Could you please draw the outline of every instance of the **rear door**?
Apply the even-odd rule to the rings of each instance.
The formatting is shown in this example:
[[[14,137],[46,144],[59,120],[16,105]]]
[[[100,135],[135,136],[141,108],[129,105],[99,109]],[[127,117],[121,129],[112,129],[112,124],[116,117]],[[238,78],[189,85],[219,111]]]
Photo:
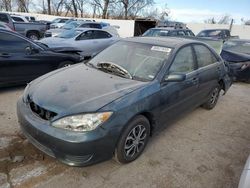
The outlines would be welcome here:
[[[220,62],[220,58],[219,60],[210,49],[204,45],[200,44],[194,44],[194,48],[198,65],[198,72],[200,80],[199,81],[199,97],[203,99],[207,97],[215,85],[218,84],[220,75],[222,73],[223,63],[224,62]]]
[[[173,74],[185,74],[186,76],[185,81],[179,82],[167,82],[162,84],[161,91],[161,102],[162,106],[161,115],[162,124],[167,121],[173,117],[186,111],[194,107],[199,103],[196,98],[198,90],[199,82],[198,74],[196,68],[197,67],[192,47],[189,45],[182,48],[177,52],[175,57],[166,75]]]

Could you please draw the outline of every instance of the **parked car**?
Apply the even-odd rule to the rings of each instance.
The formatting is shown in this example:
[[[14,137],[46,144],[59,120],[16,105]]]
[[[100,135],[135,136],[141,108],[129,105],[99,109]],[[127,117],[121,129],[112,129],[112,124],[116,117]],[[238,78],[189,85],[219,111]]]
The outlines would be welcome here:
[[[2,22],[0,22],[0,29],[5,29],[11,31],[11,29],[6,23]]]
[[[241,175],[240,180],[238,187],[239,188],[249,188],[250,186],[250,156],[249,156],[243,170]]]
[[[29,22],[24,16],[16,15],[11,15],[12,20],[15,22],[22,22],[29,23]]]
[[[102,29],[112,33],[113,34],[119,37],[117,30],[108,24],[102,23],[104,22],[96,23],[98,22],[82,21],[73,21],[69,23],[64,25],[64,26],[60,28],[47,30],[45,33],[45,37],[52,37],[56,36],[60,34],[66,30],[68,30],[78,28],[93,28]]]
[[[4,13],[0,12],[0,21],[5,23],[13,30],[33,40],[37,40],[40,38],[42,38],[47,28],[47,26],[46,24],[37,22],[38,23],[31,23],[17,22],[13,22],[11,17],[8,13]]]
[[[231,33],[229,29],[205,29],[207,30],[203,30],[196,35],[198,37],[203,37],[217,39],[221,39],[225,41],[232,38],[239,38],[239,36],[231,36]]]
[[[22,36],[17,33],[1,29],[0,30],[0,87],[12,85],[23,84],[29,82],[34,79],[50,71],[66,66],[80,62],[82,58],[79,54],[79,50],[74,49],[70,48],[63,48],[51,49],[41,44],[32,41]]]
[[[193,32],[189,29],[176,29],[172,27],[155,27],[157,28],[152,28],[146,31],[142,36],[145,37],[160,37],[177,36],[195,36]]]
[[[17,105],[17,113],[21,128],[28,140],[41,150],[49,155],[57,158],[64,163],[74,166],[90,165],[110,158],[114,155],[117,161],[121,163],[127,163],[136,159],[140,156],[148,142],[150,136],[158,129],[175,117],[201,105],[207,109],[215,108],[221,89],[227,92],[231,83],[222,59],[213,49],[201,42],[179,38],[169,38],[139,37],[123,39],[109,47],[84,64],[80,64],[52,72],[35,80],[27,86]]]
[[[51,29],[60,28],[64,25],[65,25],[65,24],[67,21],[72,20],[73,22],[73,19],[67,18],[58,18],[54,19],[50,25],[50,27]]]
[[[71,22],[67,24],[66,24],[60,28],[52,29],[50,29],[46,31],[44,36],[47,37],[54,37],[60,34],[66,30],[70,30],[75,28],[82,24],[84,22],[80,21],[73,21]]]
[[[58,35],[54,37],[48,37],[40,40],[40,42],[45,44],[50,47],[73,47],[82,51],[81,54],[86,57],[90,57],[93,56],[112,44],[118,40],[119,38],[109,32],[98,29],[92,28],[75,28],[77,29],[67,30]]]
[[[236,39],[231,39],[224,43],[222,52],[221,53],[222,58],[229,63],[230,68],[235,81],[244,81],[250,83],[250,40]]]

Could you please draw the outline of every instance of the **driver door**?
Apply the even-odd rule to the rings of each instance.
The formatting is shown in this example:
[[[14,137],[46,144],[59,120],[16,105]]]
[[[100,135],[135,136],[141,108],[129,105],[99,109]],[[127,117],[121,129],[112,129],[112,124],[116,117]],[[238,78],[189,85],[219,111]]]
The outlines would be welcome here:
[[[168,71],[167,72],[166,76],[173,74],[183,74],[187,78],[183,81],[173,82],[164,81],[161,85],[161,89],[160,93],[161,99],[161,119],[163,125],[170,119],[171,119],[177,115],[182,113],[196,106],[197,103],[196,98],[196,94],[198,90],[199,81],[198,74],[196,68],[196,63],[194,57],[193,48],[189,45],[182,48],[177,52],[175,57]]]

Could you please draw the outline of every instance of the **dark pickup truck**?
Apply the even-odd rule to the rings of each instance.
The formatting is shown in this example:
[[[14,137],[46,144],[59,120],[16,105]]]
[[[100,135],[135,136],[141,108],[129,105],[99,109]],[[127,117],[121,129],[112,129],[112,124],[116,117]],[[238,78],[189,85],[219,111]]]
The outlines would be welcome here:
[[[197,37],[202,37],[216,39],[220,39],[224,41],[228,40],[229,39],[237,39],[240,37],[238,36],[232,36],[229,29],[205,29],[207,30],[203,30],[197,34]]]
[[[33,23],[15,22],[13,22],[13,21],[9,14],[7,13],[0,12],[0,21],[3,22],[7,23],[8,26],[13,30],[33,40],[37,40],[43,37],[46,30],[48,29],[46,24],[42,23],[36,23],[38,22]]]

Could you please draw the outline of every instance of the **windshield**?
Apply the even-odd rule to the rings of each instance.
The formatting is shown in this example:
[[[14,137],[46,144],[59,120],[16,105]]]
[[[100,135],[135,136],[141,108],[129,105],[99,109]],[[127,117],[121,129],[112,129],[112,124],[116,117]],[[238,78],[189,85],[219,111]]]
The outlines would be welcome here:
[[[197,36],[200,37],[215,37],[220,35],[221,34],[221,30],[206,30],[208,31],[203,31],[198,34]]]
[[[69,29],[67,30],[75,28],[80,25],[78,22],[71,22],[67,24],[66,24],[61,28],[65,29]]]
[[[224,43],[223,48],[223,49],[232,51],[240,53],[250,54],[250,41],[228,41]]]
[[[91,60],[88,63],[98,68],[103,63],[116,65],[116,67],[121,67],[127,71],[130,76],[134,79],[144,81],[148,81],[153,80],[159,71],[163,64],[164,60],[168,59],[169,55],[171,51],[171,48],[159,46],[155,46],[148,44],[138,43],[132,42],[120,41],[109,47],[96,56]]]
[[[164,29],[150,29],[146,31],[142,36],[156,37],[159,36],[168,36],[169,31]]]
[[[50,23],[57,23],[62,19],[59,18],[57,18],[51,21],[53,22]]]
[[[78,31],[74,29],[70,29],[72,30],[66,30],[61,33],[55,37],[64,38],[73,38],[80,34],[81,32],[82,31]]]

